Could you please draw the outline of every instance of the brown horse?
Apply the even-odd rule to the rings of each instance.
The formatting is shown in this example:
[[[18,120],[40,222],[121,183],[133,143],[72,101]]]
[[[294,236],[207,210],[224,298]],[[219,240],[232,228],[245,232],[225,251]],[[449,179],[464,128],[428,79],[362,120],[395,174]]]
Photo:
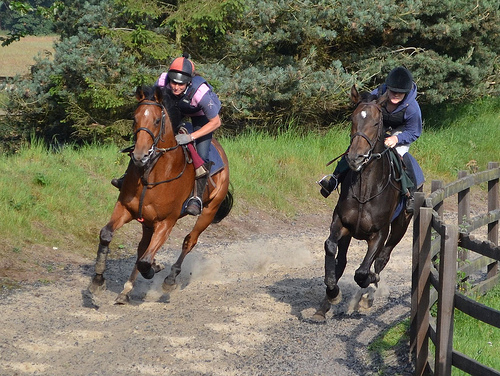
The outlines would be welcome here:
[[[368,250],[360,266],[355,272],[354,279],[362,289],[380,280],[379,274],[384,268],[389,260],[392,250],[400,241],[404,235],[410,222],[412,215],[403,210],[393,219],[396,209],[401,198],[401,185],[389,154],[391,151],[384,146],[384,131],[381,106],[387,99],[385,95],[379,98],[368,93],[359,94],[354,85],[351,89],[351,101],[357,105],[352,115],[351,142],[346,156],[350,169],[342,184],[339,200],[334,210],[329,235],[324,244],[325,254],[325,273],[326,295],[314,318],[323,321],[332,304],[340,302],[341,292],[337,284],[345,269],[347,261],[347,251],[352,237],[367,241]],[[375,271],[370,271],[373,262]]]
[[[178,118],[173,101],[157,87],[143,89],[139,87],[136,91],[136,97],[139,102],[134,115],[134,132],[135,144],[130,154],[131,160],[116,204],[110,220],[100,232],[100,240],[95,267],[95,275],[88,289],[93,292],[106,288],[104,275],[109,248],[114,232],[125,224],[135,219],[142,223],[142,237],[137,250],[137,260],[131,275],[115,302],[121,304],[128,302],[130,293],[139,272],[148,280],[164,267],[155,262],[155,256],[160,247],[164,244],[177,221],[182,215],[183,204],[192,192],[195,180],[195,170],[186,149],[177,144],[171,119]],[[177,261],[172,265],[170,274],[164,279],[163,288],[166,293],[175,288],[175,280],[181,269],[181,265],[185,257],[197,243],[199,236],[211,223],[217,223],[228,214],[232,206],[232,195],[229,189],[229,170],[227,157],[219,143],[213,139],[213,144],[221,155],[224,167],[210,178],[208,186],[204,194],[204,207],[192,230],[184,239],[181,253]]]

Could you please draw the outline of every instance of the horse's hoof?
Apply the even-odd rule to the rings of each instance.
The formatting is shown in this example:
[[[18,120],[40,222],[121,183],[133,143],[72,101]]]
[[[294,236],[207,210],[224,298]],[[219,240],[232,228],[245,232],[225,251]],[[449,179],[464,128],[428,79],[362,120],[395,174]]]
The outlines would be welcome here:
[[[178,285],[175,282],[172,284],[165,282],[163,282],[162,287],[164,293],[170,293],[176,289],[177,289]]]
[[[115,300],[115,305],[124,305],[129,303],[130,299],[128,295],[126,294],[119,294]]]
[[[159,263],[153,262],[152,266],[151,266],[155,273],[159,273],[161,271],[165,268],[165,265]]]
[[[329,303],[332,305],[336,305],[340,303],[342,299],[342,293],[340,289],[336,297],[332,299],[330,298],[328,298]]]
[[[155,271],[153,267],[150,268],[150,269],[144,272],[141,271],[141,276],[142,274],[143,278],[148,279],[148,280],[153,278],[155,274]]]
[[[372,294],[368,292],[362,295],[359,302],[359,307],[363,308],[364,309],[368,309],[372,307],[373,305],[374,299],[373,294]]]
[[[310,319],[311,322],[320,324],[321,323],[325,323],[326,321],[325,313],[320,310],[318,310]]]
[[[89,284],[88,289],[88,291],[93,294],[95,294],[106,290],[106,282],[104,279],[100,284],[95,282],[94,280]]]

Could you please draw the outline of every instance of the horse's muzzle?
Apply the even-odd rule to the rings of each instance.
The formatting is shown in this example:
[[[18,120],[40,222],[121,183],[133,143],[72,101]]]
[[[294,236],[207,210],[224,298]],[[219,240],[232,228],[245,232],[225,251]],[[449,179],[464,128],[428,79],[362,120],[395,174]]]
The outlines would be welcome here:
[[[132,161],[136,167],[141,168],[145,167],[151,157],[152,151],[151,149],[146,152],[142,152],[134,150],[130,155]]]
[[[361,155],[359,154],[353,157],[348,155],[347,154],[346,159],[347,161],[349,166],[352,170],[357,172],[361,170],[363,166],[367,163],[369,159],[369,155]]]

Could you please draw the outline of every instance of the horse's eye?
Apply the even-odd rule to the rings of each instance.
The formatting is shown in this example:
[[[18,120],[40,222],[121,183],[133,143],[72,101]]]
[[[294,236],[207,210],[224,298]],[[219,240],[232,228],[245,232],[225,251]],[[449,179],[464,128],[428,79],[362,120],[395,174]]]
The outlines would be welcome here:
[[[159,119],[156,119],[154,123],[155,127],[159,127],[158,126],[160,123],[161,119],[157,118]]]

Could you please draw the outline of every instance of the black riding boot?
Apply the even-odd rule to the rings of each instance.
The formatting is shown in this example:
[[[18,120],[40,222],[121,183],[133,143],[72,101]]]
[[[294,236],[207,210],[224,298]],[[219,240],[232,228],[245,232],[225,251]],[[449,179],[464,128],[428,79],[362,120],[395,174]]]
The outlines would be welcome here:
[[[334,174],[324,176],[321,180],[317,182],[321,187],[320,192],[324,198],[327,198],[338,186],[339,182],[339,178],[336,174],[332,173]]]
[[[125,176],[125,174],[119,178],[115,178],[111,180],[111,184],[118,189],[121,190]]]
[[[124,174],[119,178],[115,178],[111,180],[111,184],[118,189],[121,190],[121,188],[123,184],[124,179],[128,170],[131,166],[133,162],[130,159],[129,164]]]
[[[412,162],[407,159],[405,159],[405,156],[409,153],[406,153],[403,157],[403,161],[405,165],[405,170],[408,176],[412,182],[413,186],[408,188],[408,190],[406,200],[406,212],[409,214],[413,214],[414,210],[414,194],[417,189],[417,185],[415,173],[413,169],[413,167],[411,163]]]
[[[317,182],[321,187],[320,192],[323,197],[327,198],[338,186],[338,184],[342,182],[346,175],[349,169],[348,164],[344,155],[339,161],[334,171],[331,175],[327,175]]]
[[[205,190],[208,178],[210,174],[210,168],[213,162],[209,162],[202,165],[205,169],[206,173],[203,175],[196,178],[195,183],[194,193],[192,197],[188,201],[187,206],[185,212],[188,214],[195,216],[200,215],[203,205],[203,194]]]
[[[414,189],[410,189],[408,192],[408,196],[406,198],[406,212],[409,214],[413,214],[414,210],[414,194],[415,190]]]

